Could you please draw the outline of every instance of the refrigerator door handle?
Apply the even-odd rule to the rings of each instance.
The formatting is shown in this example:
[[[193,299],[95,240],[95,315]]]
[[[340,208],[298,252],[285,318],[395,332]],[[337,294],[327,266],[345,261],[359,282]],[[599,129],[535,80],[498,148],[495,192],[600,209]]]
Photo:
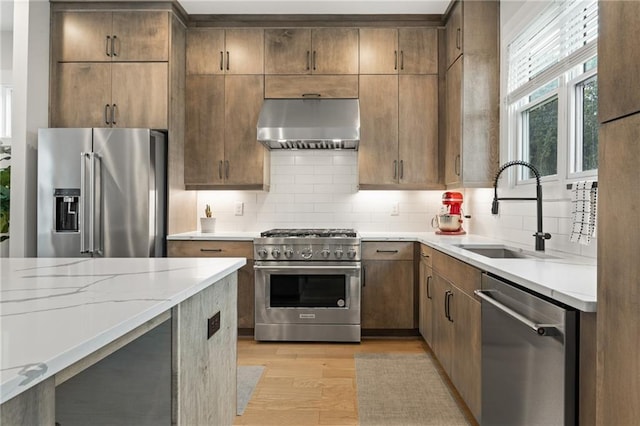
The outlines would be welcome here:
[[[86,166],[86,161],[90,154],[86,152],[81,152],[80,173],[80,210],[81,214],[79,219],[80,221],[80,253],[84,254],[91,252],[87,247],[87,215],[86,213],[87,203]]]
[[[90,169],[89,184],[91,188],[89,195],[90,195],[89,216],[89,220],[91,232],[89,234],[89,244],[90,248],[89,252],[93,255],[100,252],[99,245],[97,245],[96,230],[96,224],[100,223],[96,210],[97,201],[96,192],[96,162],[100,160],[100,158],[95,152],[89,153],[90,165]]]

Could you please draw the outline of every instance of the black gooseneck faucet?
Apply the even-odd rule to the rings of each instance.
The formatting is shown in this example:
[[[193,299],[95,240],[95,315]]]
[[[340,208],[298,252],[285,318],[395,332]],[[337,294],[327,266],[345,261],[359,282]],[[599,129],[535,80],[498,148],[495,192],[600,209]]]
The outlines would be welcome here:
[[[537,232],[533,235],[535,238],[535,251],[545,251],[545,240],[550,239],[551,235],[542,231],[542,188],[540,182],[540,172],[531,164],[521,160],[517,160],[508,162],[501,166],[495,177],[494,184],[494,195],[491,212],[494,216],[498,214],[499,200],[535,200],[537,204]],[[536,180],[536,197],[505,197],[499,198],[497,192],[498,179],[502,172],[508,168],[517,165],[527,167],[535,174]]]

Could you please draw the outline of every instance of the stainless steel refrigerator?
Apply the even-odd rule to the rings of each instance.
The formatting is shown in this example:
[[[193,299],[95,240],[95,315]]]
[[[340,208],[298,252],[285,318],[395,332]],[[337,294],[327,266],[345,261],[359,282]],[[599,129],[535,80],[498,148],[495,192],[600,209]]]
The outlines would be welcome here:
[[[160,257],[165,255],[166,219],[166,168],[167,146],[165,133],[146,129],[86,128],[50,128],[38,130],[38,257]]]

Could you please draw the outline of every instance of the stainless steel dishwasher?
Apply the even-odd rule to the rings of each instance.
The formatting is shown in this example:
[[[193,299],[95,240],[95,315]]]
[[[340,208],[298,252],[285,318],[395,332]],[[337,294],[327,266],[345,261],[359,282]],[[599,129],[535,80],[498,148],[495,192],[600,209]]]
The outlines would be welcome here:
[[[485,273],[482,278],[482,289],[474,291],[482,300],[482,407],[481,422],[482,426],[495,425],[576,425],[576,385],[577,363],[576,353],[577,323],[575,310],[535,295],[507,282]]]

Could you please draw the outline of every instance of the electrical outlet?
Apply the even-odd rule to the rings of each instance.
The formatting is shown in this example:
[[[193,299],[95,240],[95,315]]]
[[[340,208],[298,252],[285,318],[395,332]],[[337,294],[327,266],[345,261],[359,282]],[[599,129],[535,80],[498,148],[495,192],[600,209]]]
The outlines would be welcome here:
[[[236,201],[235,206],[235,215],[237,216],[241,216],[243,215],[244,207],[244,203],[240,201]]]
[[[212,317],[207,320],[207,339],[210,339],[220,328],[220,311],[219,311]]]
[[[391,211],[391,215],[394,216],[400,215],[399,214],[399,203],[397,202],[393,202],[395,203],[392,203]]]

